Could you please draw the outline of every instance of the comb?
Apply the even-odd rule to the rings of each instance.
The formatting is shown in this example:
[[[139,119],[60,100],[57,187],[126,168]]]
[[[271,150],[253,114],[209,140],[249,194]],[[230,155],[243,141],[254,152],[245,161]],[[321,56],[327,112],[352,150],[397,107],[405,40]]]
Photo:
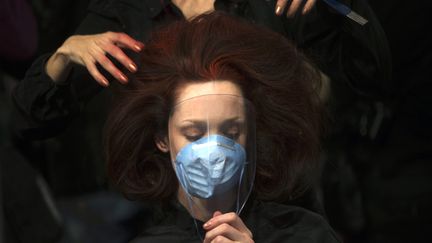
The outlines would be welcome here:
[[[349,18],[359,24],[363,26],[364,25],[369,21],[357,13],[353,11],[347,6],[346,5],[335,0],[323,0],[323,1],[339,13]]]

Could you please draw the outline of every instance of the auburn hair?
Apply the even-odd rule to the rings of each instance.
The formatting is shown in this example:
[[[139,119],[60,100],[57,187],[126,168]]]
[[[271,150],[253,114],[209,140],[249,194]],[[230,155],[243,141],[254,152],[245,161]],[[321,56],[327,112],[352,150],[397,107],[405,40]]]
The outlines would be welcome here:
[[[105,153],[108,164],[108,172],[111,179],[128,198],[148,200],[166,200],[173,197],[178,188],[178,182],[168,154],[162,152],[156,147],[155,138],[167,135],[169,116],[177,88],[189,82],[205,82],[211,80],[229,80],[240,86],[245,97],[254,105],[256,114],[257,164],[255,181],[253,190],[256,197],[262,200],[281,201],[298,197],[313,182],[318,159],[322,109],[317,92],[321,75],[300,51],[286,38],[274,32],[220,12],[213,13],[199,16],[190,21],[180,21],[172,23],[154,32],[142,53],[140,70],[130,84],[116,92],[113,108],[108,119],[105,130]]]

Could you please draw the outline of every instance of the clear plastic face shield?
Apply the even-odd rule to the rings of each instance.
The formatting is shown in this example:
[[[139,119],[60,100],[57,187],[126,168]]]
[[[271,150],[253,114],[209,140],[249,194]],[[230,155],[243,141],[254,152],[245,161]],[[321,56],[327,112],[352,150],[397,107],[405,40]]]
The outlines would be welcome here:
[[[169,142],[171,158],[180,186],[179,196],[180,200],[189,205],[188,209],[193,218],[206,221],[212,217],[215,210],[223,213],[232,212],[240,213],[250,194],[253,186],[256,165],[255,158],[255,121],[254,110],[251,104],[241,96],[221,94],[207,94],[184,100],[177,104],[171,113],[169,123]]]

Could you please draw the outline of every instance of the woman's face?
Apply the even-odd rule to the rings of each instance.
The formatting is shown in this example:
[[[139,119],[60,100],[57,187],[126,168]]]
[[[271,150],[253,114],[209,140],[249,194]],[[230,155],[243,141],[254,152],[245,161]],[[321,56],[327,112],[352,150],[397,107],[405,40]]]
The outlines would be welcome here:
[[[203,83],[190,83],[178,89],[174,110],[171,115],[169,122],[169,135],[168,139],[171,157],[173,162],[177,154],[184,146],[201,138],[211,135],[221,135],[227,137],[244,146],[246,138],[246,118],[242,93],[239,87],[231,81],[221,81],[211,81]]]
[[[168,135],[163,142],[157,142],[159,149],[165,152],[170,152],[172,165],[175,170],[180,183],[178,194],[179,201],[188,209],[191,215],[203,221],[208,220],[216,210],[223,212],[238,211],[247,199],[253,181],[255,168],[254,157],[254,149],[249,150],[245,144],[252,145],[251,141],[245,142],[255,137],[247,132],[253,130],[247,128],[254,125],[254,120],[248,122],[246,114],[250,108],[244,98],[239,86],[230,81],[219,80],[213,81],[186,84],[177,90],[175,104],[169,118],[168,129]],[[246,166],[246,158],[248,158],[248,162]]]

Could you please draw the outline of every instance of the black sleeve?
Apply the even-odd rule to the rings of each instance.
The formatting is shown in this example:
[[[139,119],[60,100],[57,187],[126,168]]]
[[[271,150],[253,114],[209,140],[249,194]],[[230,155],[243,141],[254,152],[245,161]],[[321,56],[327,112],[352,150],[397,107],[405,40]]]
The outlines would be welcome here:
[[[252,207],[252,212],[247,215],[244,222],[253,233],[255,242],[284,243],[340,243],[340,242],[336,234],[324,218],[320,215],[299,207],[269,202],[258,202]]]
[[[322,1],[317,2],[314,10],[309,15],[303,16],[298,16],[294,21],[286,20],[284,25],[293,32],[293,38],[297,44],[301,47],[317,62],[320,67],[330,78],[333,82],[344,82],[343,85],[348,87],[357,94],[371,98],[380,98],[389,95],[392,91],[392,86],[390,82],[391,77],[391,57],[386,37],[382,28],[374,13],[366,1],[358,0],[341,0],[354,11],[368,20],[368,23],[362,26],[347,17],[335,12],[334,10]]]
[[[13,126],[20,137],[32,139],[39,139],[49,137],[56,134],[64,129],[68,120],[78,113],[78,104],[74,96],[71,91],[71,85],[56,85],[44,71],[45,64],[51,54],[47,54],[38,58],[32,65],[27,72],[24,78],[15,88],[12,94],[12,98],[17,111],[14,115],[14,122]]]
[[[64,130],[72,119],[80,113],[86,103],[103,89],[93,79],[88,73],[85,67],[75,66],[72,70],[64,85],[56,85],[45,72],[45,65],[51,54],[46,54],[37,59],[29,69],[23,79],[16,86],[12,94],[12,98],[17,111],[14,116],[14,129],[17,135],[29,139],[41,139],[53,136]],[[110,6],[108,1],[96,1],[91,4],[87,15],[77,30],[75,34],[93,34],[102,33],[108,31],[122,31],[121,24],[114,11]],[[106,77],[111,77],[105,72]]]

